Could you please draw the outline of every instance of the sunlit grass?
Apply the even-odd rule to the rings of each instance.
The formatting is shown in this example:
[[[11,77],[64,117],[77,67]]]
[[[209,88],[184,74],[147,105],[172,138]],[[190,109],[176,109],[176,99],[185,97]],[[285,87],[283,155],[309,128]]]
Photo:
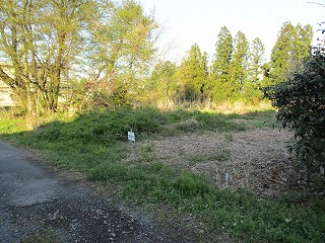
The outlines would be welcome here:
[[[259,199],[253,192],[217,189],[211,180],[202,175],[195,174],[182,167],[170,167],[156,161],[152,148],[148,146],[135,155],[133,150],[126,140],[127,131],[131,128],[136,132],[137,140],[141,141],[158,136],[176,136],[186,133],[216,131],[222,132],[229,140],[233,139],[229,134],[245,130],[245,125],[240,125],[235,121],[240,120],[249,121],[249,124],[258,127],[266,120],[270,120],[274,116],[274,112],[251,112],[243,115],[237,114],[225,114],[183,110],[161,111],[150,108],[144,108],[133,110],[127,109],[113,110],[91,111],[71,117],[57,116],[40,121],[32,131],[28,131],[24,119],[9,119],[0,121],[0,132],[2,138],[38,151],[43,155],[46,160],[59,167],[75,171],[82,171],[91,181],[100,181],[113,188],[113,196],[130,204],[147,208],[153,205],[168,205],[183,214],[191,214],[197,222],[202,222],[207,231],[222,227],[234,237],[250,242],[324,242],[325,218],[323,213],[325,209],[325,202],[321,199],[303,192],[285,195],[275,198]],[[188,158],[189,162],[194,164],[207,159],[228,160],[228,151],[221,150]],[[156,211],[160,208],[154,207]]]
[[[273,111],[277,110],[273,107],[271,102],[267,100],[263,100],[256,103],[241,101],[237,101],[233,102],[225,101],[218,103],[204,102],[195,104],[184,102],[181,104],[176,104],[172,102],[165,104],[160,104],[158,107],[163,111],[170,111],[181,108],[186,110],[193,111],[199,111],[207,113],[216,114],[240,114],[242,115],[254,112],[260,112]]]

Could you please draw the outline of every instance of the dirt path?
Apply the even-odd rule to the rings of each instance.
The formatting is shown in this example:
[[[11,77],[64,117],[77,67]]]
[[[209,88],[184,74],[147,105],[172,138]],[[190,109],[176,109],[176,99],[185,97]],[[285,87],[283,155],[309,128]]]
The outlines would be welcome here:
[[[52,172],[43,166],[28,160],[31,153],[27,151],[17,148],[0,141],[0,242],[24,242],[24,240],[32,235],[50,231],[55,233],[62,242],[174,242],[163,231],[126,215],[120,210],[115,207],[105,199],[100,196],[93,194],[90,188],[77,182],[70,181]],[[176,242],[182,242],[182,240],[174,240]]]

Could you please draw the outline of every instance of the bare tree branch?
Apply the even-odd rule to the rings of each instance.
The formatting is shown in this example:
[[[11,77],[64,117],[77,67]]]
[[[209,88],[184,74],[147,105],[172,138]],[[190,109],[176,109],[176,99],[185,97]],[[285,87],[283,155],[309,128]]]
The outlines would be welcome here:
[[[0,67],[0,78],[4,83],[12,88],[16,88],[15,82],[16,81],[12,78],[7,74],[3,71],[2,67]]]
[[[321,5],[323,7],[325,7],[325,5],[321,3],[315,2],[307,2],[307,3]]]

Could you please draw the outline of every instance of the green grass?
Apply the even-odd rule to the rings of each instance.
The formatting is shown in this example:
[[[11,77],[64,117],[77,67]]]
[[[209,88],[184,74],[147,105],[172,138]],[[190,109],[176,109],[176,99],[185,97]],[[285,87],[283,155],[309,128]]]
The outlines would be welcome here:
[[[205,113],[180,110],[168,112],[163,112],[153,109],[144,109],[132,110],[122,109],[114,111],[94,111],[79,115],[72,119],[66,120],[62,119],[45,124],[31,131],[23,132],[23,125],[22,120],[0,120],[0,131],[1,137],[23,146],[40,151],[48,161],[60,167],[85,173],[89,180],[105,182],[109,186],[116,189],[114,196],[128,203],[151,208],[155,205],[166,205],[185,214],[190,214],[199,222],[203,222],[209,232],[216,228],[222,227],[234,237],[249,242],[324,242],[325,222],[325,203],[322,199],[304,192],[292,193],[275,198],[260,199],[253,192],[239,191],[228,189],[220,190],[214,187],[212,181],[204,176],[192,173],[183,168],[170,167],[156,161],[152,155],[154,149],[150,145],[143,147],[140,151],[134,149],[125,141],[127,131],[131,128],[136,132],[138,141],[157,136],[176,136],[182,133],[210,131],[219,131],[228,134],[244,130],[245,126],[234,123],[233,119],[244,119],[257,124],[272,114],[254,113],[242,116]],[[195,156],[189,159],[194,163],[209,159],[226,160],[229,155],[227,151],[218,150],[207,154]],[[228,135],[232,141],[232,136]]]
[[[25,123],[24,119],[1,119],[0,122],[0,134],[7,135],[8,135],[25,131],[26,129]]]
[[[126,165],[106,162],[90,170],[89,179],[95,181],[106,181],[119,185],[119,192],[118,196],[122,199],[137,205],[150,204],[170,204],[182,212],[192,214],[200,221],[205,223],[209,230],[222,225],[234,236],[250,242],[322,242],[324,238],[325,220],[323,214],[325,207],[323,199],[312,196],[306,193],[288,194],[280,198],[268,199],[260,199],[252,193],[216,189],[209,180],[204,177],[185,171],[176,171],[160,163],[153,162],[149,165],[140,164],[131,168]]]
[[[32,131],[27,132],[23,132],[23,120],[4,120],[0,121],[0,135],[5,138],[24,146],[41,151],[56,165],[67,169],[87,171],[92,168],[104,159],[118,161],[126,157],[128,144],[125,143],[127,132],[131,127],[136,134],[136,140],[143,140],[149,137],[158,135],[165,136],[174,136],[186,132],[199,132],[207,130],[232,131],[240,131],[245,129],[245,127],[237,124],[226,118],[220,115],[197,112],[190,112],[182,110],[178,110],[170,112],[161,112],[155,109],[147,108],[134,110],[128,109],[122,109],[113,111],[107,110],[87,112],[79,115],[73,119],[63,119],[62,117],[49,123],[45,123]],[[184,120],[188,120],[193,118],[197,121],[190,131],[185,129],[179,124]]]
[[[54,230],[47,230],[49,231],[44,231],[27,237],[27,238],[22,241],[24,243],[63,243],[63,241],[59,239],[59,238],[55,232]]]
[[[189,164],[193,166],[194,165],[201,162],[214,161],[219,161],[221,162],[226,161],[228,160],[230,156],[230,152],[228,150],[224,149],[218,149],[215,151],[211,151],[207,153],[199,153],[188,157]]]
[[[246,114],[242,115],[238,114],[232,114],[228,115],[228,118],[232,120],[233,119],[241,119],[249,121],[252,126],[260,128],[267,127],[274,128],[278,128],[281,126],[277,122],[275,114],[275,111],[269,110],[271,111],[257,112],[250,112]]]

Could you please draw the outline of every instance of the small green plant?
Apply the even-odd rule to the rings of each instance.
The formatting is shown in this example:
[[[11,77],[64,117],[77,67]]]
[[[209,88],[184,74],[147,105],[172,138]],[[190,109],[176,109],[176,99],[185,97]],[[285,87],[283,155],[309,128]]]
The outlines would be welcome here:
[[[230,133],[225,133],[225,138],[227,142],[233,142],[233,135]]]

